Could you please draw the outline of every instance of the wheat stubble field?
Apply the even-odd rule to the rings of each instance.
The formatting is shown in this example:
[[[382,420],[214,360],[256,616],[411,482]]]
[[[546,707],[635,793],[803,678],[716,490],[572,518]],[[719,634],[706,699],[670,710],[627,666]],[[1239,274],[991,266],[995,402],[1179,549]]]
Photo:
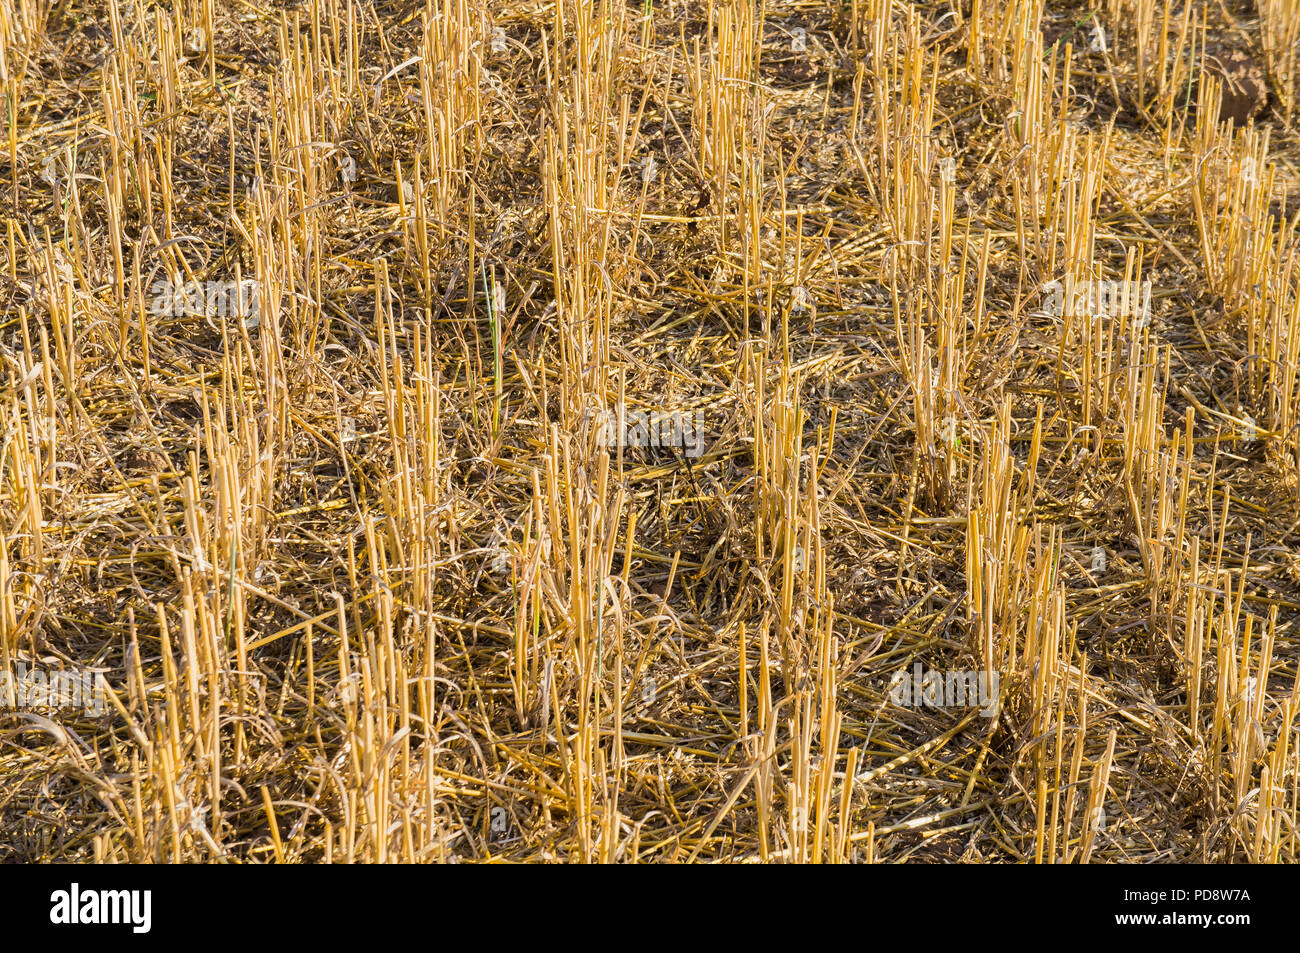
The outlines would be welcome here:
[[[21,703],[0,707],[0,860],[136,862],[1288,862],[1297,860],[1300,476],[1300,2],[1167,2],[692,0],[376,0],[1,0],[0,5],[0,673],[92,673],[107,689],[104,711]],[[954,704],[921,673],[978,673],[994,704]],[[698,424],[693,444],[636,432],[639,412]],[[255,289],[256,308],[230,305],[229,287]]]

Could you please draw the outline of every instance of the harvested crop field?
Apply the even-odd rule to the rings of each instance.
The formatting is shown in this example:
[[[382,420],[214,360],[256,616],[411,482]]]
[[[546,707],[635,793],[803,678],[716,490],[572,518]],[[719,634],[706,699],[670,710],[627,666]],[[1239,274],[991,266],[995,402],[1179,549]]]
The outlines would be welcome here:
[[[0,0],[0,860],[134,862],[775,862],[1273,863],[1300,856],[1300,552],[1300,0],[907,3],[900,0],[503,0]]]

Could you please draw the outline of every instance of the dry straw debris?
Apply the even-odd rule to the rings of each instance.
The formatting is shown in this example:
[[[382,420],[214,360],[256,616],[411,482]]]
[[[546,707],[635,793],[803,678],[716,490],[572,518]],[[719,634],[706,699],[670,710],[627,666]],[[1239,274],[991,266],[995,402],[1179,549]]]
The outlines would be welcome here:
[[[1287,862],[1297,860],[1300,559],[1300,244],[1296,241],[1298,0],[1217,3],[839,0],[505,0],[0,0],[0,217],[0,673],[95,672],[109,688],[107,712],[28,704],[12,692],[0,710],[0,859],[121,862],[660,861]],[[954,696],[952,678],[998,697]]]

